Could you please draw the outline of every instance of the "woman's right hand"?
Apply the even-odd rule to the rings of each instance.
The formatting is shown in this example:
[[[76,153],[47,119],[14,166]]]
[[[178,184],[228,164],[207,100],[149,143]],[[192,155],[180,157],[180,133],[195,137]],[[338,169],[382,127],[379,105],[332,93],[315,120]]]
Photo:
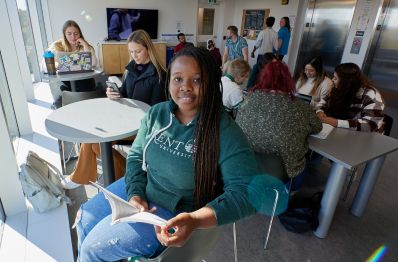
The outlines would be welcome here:
[[[119,99],[121,98],[120,93],[115,91],[111,88],[107,87],[106,92],[107,97],[111,99]]]
[[[149,211],[148,209],[148,205],[147,201],[143,199],[139,196],[133,196],[129,201],[129,203],[133,205],[135,207],[140,210],[140,212],[146,211],[152,213],[155,211],[156,211],[156,207],[152,207]]]

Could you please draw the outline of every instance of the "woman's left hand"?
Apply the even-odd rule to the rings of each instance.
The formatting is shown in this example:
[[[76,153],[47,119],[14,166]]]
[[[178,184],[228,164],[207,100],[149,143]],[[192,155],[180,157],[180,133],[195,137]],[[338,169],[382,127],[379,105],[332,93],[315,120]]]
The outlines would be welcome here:
[[[168,221],[166,225],[161,227],[155,225],[155,231],[158,239],[162,245],[167,246],[175,246],[179,247],[184,245],[184,244],[191,234],[196,228],[196,221],[194,217],[189,213],[181,213],[176,216]],[[169,231],[174,231],[174,233],[170,233]]]

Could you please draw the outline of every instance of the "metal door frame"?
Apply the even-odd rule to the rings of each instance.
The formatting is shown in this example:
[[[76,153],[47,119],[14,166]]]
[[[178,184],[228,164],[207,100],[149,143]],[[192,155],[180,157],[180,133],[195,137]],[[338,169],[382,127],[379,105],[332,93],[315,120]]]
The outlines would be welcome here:
[[[362,66],[362,70],[365,75],[368,75],[370,70],[371,65],[373,61],[374,56],[376,52],[376,49],[380,41],[382,30],[383,32],[383,25],[384,27],[387,12],[390,8],[391,2],[393,0],[382,0],[380,3],[379,10],[377,15],[377,19],[376,28],[373,30],[371,38],[372,39],[370,44],[369,45],[366,53],[364,62]]]

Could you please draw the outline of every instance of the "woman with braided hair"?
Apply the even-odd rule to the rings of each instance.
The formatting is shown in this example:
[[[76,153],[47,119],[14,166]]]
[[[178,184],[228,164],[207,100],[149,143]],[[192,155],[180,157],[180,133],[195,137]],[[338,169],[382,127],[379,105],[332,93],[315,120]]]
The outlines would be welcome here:
[[[102,193],[81,206],[76,222],[78,237],[79,261],[114,261],[129,257],[154,257],[164,250],[166,246],[182,246],[194,230],[213,227],[233,222],[253,214],[262,209],[256,204],[263,203],[272,210],[275,193],[270,197],[265,197],[264,189],[277,188],[280,192],[277,213],[283,211],[287,202],[287,192],[282,182],[270,176],[258,174],[256,161],[247,140],[241,130],[223,109],[220,87],[221,81],[221,71],[207,50],[193,47],[188,47],[178,52],[171,62],[166,79],[171,100],[153,106],[142,120],[139,131],[127,158],[126,177],[117,181],[108,187],[109,190],[125,199],[142,211],[150,211],[167,220],[166,225],[159,227],[141,223],[120,223],[110,226],[111,212]]]

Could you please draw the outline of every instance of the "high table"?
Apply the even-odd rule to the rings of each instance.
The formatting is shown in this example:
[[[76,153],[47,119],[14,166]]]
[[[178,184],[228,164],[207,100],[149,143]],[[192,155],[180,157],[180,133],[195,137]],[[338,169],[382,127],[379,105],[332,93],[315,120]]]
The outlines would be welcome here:
[[[76,85],[75,81],[93,78],[98,75],[102,74],[103,70],[100,68],[95,68],[94,71],[90,72],[80,73],[76,73],[58,74],[54,75],[42,74],[42,78],[47,80],[50,82],[55,82],[70,81],[71,87],[71,91],[76,92]]]
[[[309,138],[309,148],[323,156],[333,161],[324,193],[321,202],[321,207],[319,215],[319,225],[314,234],[320,238],[325,238],[331,224],[336,207],[344,185],[345,180],[351,169],[365,163],[367,163],[359,185],[355,195],[351,209],[352,214],[359,217],[362,216],[375,186],[380,170],[384,162],[386,155],[398,149],[398,140],[378,133],[361,132],[340,128],[335,128],[326,139],[319,139],[312,137]]]
[[[115,180],[112,153],[112,141],[122,139],[136,134],[140,126],[140,122],[145,113],[151,106],[139,101],[125,98],[116,100],[112,100],[108,98],[98,98],[96,99],[85,100],[70,104],[60,108],[51,113],[45,120],[45,126],[48,133],[58,139],[69,142],[88,143],[100,143],[103,173],[105,187]]]

